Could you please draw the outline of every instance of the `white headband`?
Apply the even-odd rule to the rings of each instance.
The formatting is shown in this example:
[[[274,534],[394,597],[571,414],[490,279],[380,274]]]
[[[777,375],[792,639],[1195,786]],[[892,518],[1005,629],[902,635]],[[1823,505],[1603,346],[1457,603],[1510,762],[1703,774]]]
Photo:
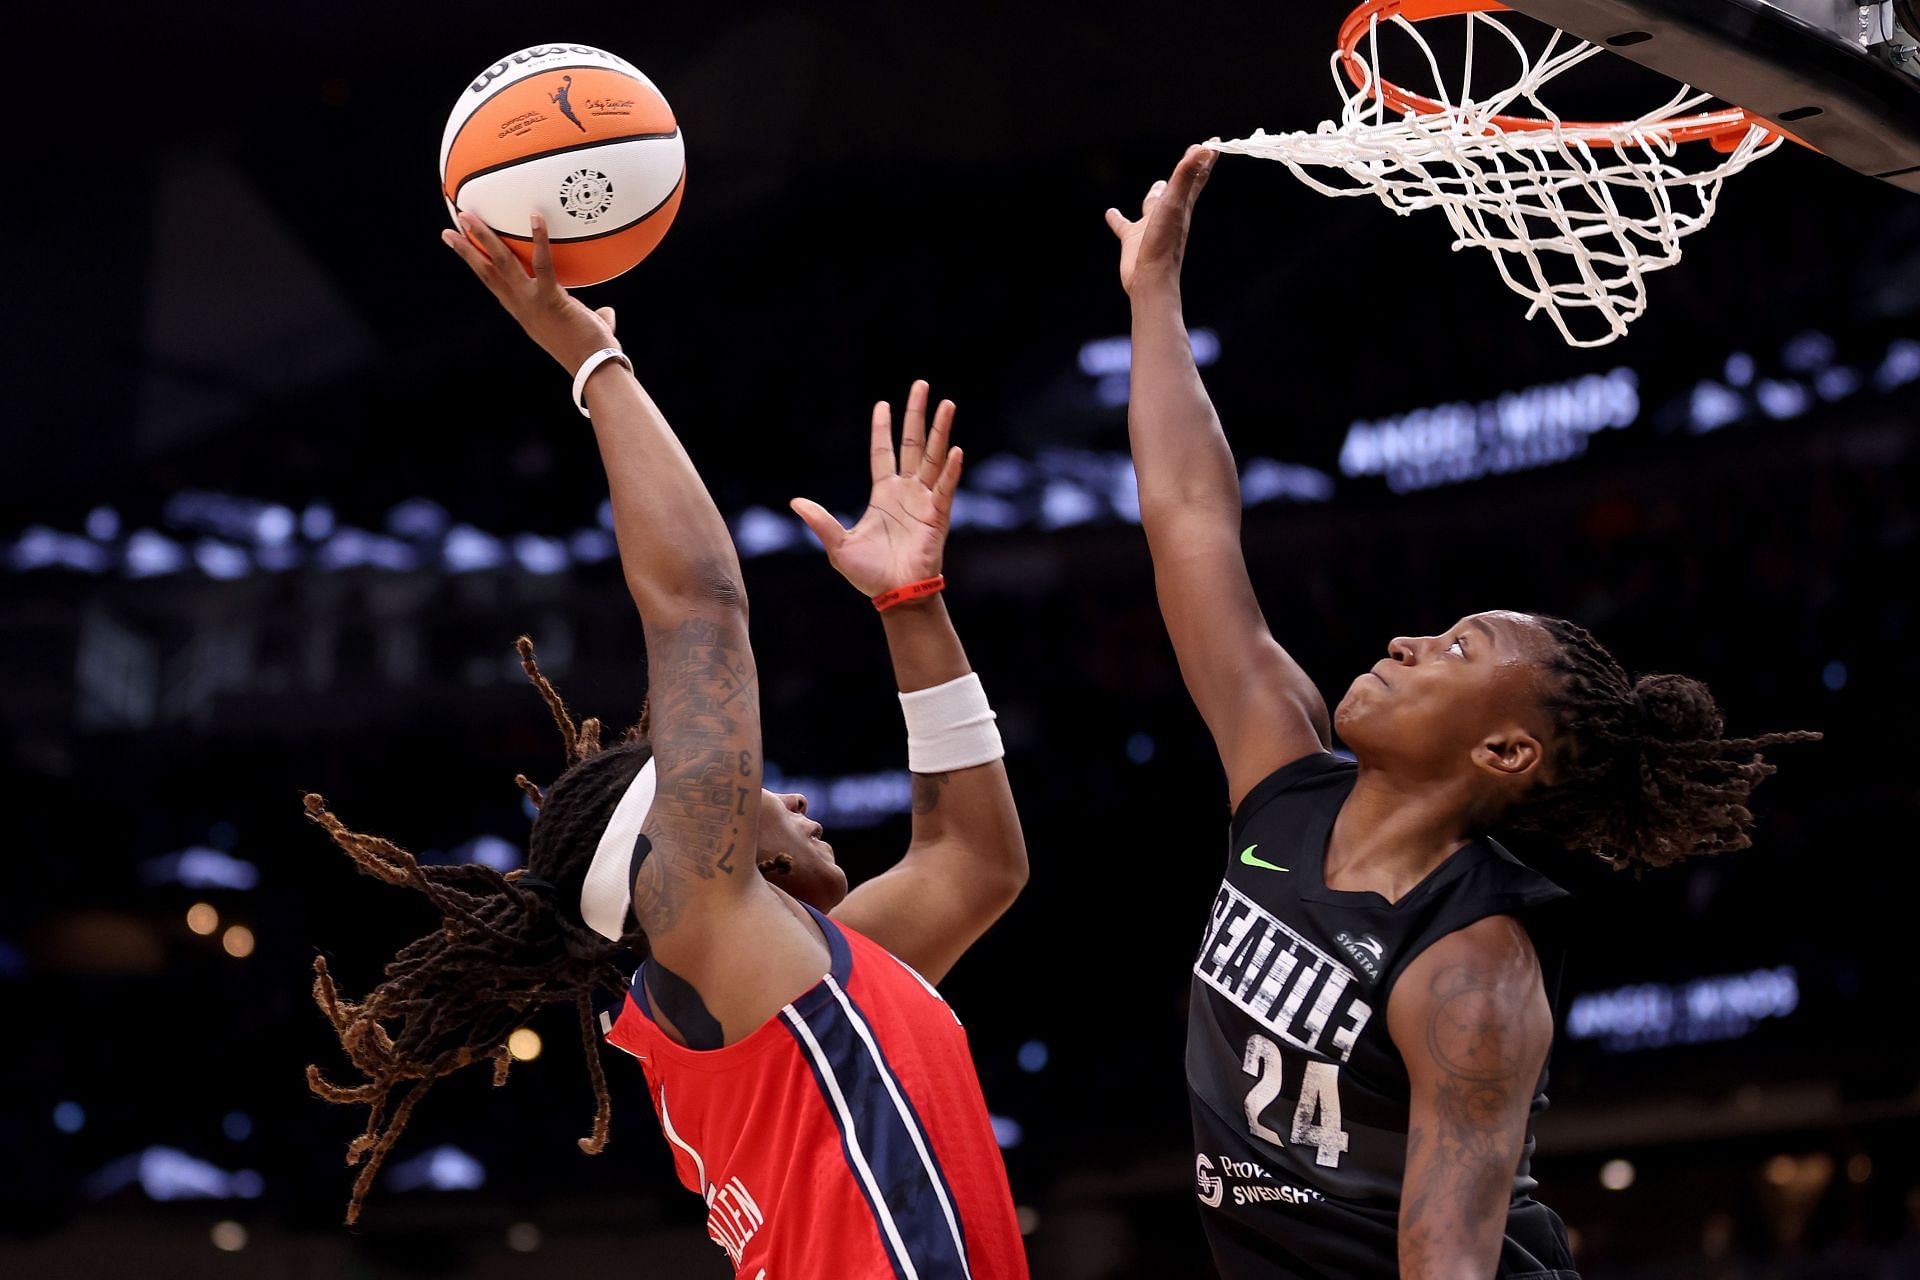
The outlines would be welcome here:
[[[633,780],[618,803],[601,838],[581,888],[580,908],[583,920],[591,929],[611,941],[619,941],[626,932],[625,925],[631,905],[632,881],[632,855],[655,796],[657,776],[654,763],[650,758]]]

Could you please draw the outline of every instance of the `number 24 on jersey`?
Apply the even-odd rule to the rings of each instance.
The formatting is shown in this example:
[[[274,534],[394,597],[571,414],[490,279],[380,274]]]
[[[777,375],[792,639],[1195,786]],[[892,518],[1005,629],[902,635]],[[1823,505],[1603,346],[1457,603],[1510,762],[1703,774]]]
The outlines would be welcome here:
[[[1292,1144],[1314,1146],[1318,1165],[1336,1168],[1349,1145],[1349,1135],[1341,1127],[1341,1111],[1338,1089],[1338,1064],[1309,1060],[1304,1067],[1290,1130]],[[1256,1033],[1248,1037],[1242,1069],[1256,1080],[1245,1098],[1245,1115],[1251,1134],[1277,1146],[1287,1145],[1281,1135],[1263,1121],[1262,1114],[1279,1095],[1283,1086],[1283,1062],[1280,1048],[1269,1038]]]

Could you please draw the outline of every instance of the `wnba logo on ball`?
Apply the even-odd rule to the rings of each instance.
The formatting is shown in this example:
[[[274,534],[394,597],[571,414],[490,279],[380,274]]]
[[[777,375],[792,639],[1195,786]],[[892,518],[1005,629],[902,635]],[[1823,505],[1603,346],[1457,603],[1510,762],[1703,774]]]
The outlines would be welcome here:
[[[582,222],[593,222],[606,213],[613,203],[613,185],[607,175],[596,170],[582,169],[569,174],[560,188],[559,199],[562,209],[570,216]]]

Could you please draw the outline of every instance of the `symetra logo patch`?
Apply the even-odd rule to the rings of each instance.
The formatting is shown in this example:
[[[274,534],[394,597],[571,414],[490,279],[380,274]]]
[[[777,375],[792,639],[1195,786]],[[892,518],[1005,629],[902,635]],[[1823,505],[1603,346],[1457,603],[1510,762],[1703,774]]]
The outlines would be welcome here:
[[[1369,934],[1357,934],[1341,931],[1334,939],[1350,956],[1361,970],[1371,979],[1378,980],[1384,964],[1384,947],[1379,940]]]

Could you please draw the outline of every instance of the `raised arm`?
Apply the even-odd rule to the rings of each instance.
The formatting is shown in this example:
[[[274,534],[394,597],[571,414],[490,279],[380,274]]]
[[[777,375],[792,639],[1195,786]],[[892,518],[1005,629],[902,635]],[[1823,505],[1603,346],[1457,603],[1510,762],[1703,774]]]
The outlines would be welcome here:
[[[756,670],[747,632],[747,604],[736,554],[723,519],[666,420],[624,363],[608,359],[587,380],[584,394],[609,485],[621,563],[646,636],[656,797],[643,831],[653,844],[634,884],[634,909],[655,956],[693,985],[730,1040],[757,1026],[821,974],[825,941],[783,905],[755,868],[763,768]],[[468,238],[449,231],[444,237],[536,342],[572,375],[597,351],[616,347],[612,309],[591,310],[562,290],[554,279],[544,222],[534,217],[534,275],[528,276],[497,236],[478,219],[462,215]]]
[[[1400,1275],[1406,1280],[1489,1280],[1495,1274],[1517,1167],[1525,1140],[1527,1120],[1551,1042],[1552,1018],[1536,953],[1523,927],[1510,916],[1490,917],[1440,940],[1413,962],[1396,985],[1388,1008],[1389,1030],[1406,1063],[1411,1087],[1411,1111],[1398,1236]]]
[[[1186,685],[1214,739],[1225,766],[1233,807],[1273,769],[1331,744],[1327,707],[1314,684],[1271,635],[1251,586],[1240,541],[1241,501],[1236,465],[1192,356],[1182,311],[1180,269],[1195,200],[1211,169],[1215,152],[1191,147],[1169,179],[1150,189],[1137,222],[1110,208],[1105,217],[1121,243],[1120,279],[1132,302],[1132,362],[1129,430],[1144,525],[1153,561],[1158,599]]]
[[[932,982],[941,980],[961,955],[1009,906],[1027,881],[1027,852],[1004,765],[997,758],[973,766],[913,774],[913,829],[909,850],[893,868],[855,888],[832,914],[886,947]],[[850,532],[816,503],[796,498],[793,507],[820,539],[836,569],[868,597],[940,574],[952,499],[962,466],[961,450],[947,447],[955,406],[943,401],[926,430],[927,383],[916,381],[909,393],[898,454],[893,445],[890,406],[874,406],[870,452],[873,486],[868,509]],[[940,594],[890,607],[882,616],[898,688],[905,695],[950,685],[972,671]]]

